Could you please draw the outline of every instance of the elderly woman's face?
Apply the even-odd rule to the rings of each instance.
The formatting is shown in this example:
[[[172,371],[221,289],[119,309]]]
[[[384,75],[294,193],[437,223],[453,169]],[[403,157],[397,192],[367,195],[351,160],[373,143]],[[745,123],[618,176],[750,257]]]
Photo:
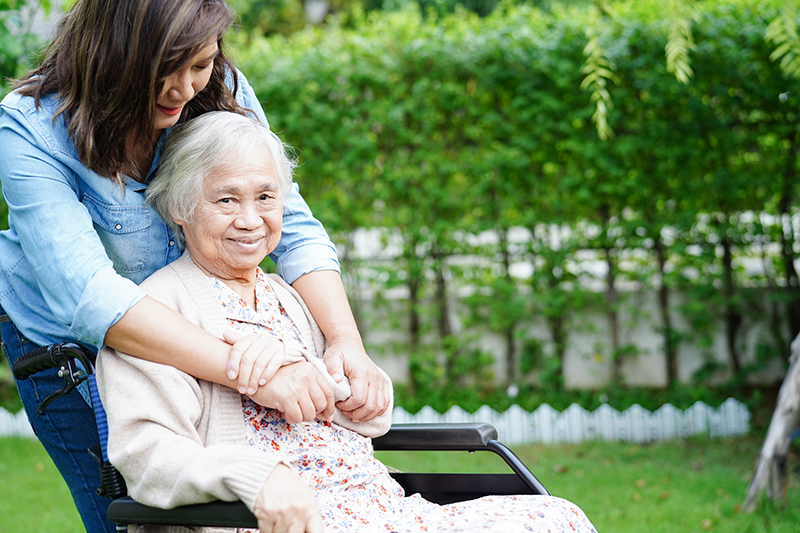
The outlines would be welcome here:
[[[256,266],[277,246],[281,235],[282,201],[276,170],[269,153],[264,149],[250,151],[247,156],[230,164],[223,164],[205,180],[202,196],[191,223],[177,222],[183,226],[187,248],[196,264],[209,274],[220,279],[248,279],[254,274]]]

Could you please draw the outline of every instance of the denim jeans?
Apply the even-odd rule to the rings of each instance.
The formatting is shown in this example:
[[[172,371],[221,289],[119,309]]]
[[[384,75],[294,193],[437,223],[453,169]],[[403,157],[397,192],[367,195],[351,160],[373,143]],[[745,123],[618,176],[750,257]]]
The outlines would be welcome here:
[[[34,431],[67,483],[87,533],[116,532],[116,526],[106,518],[106,510],[111,500],[96,495],[95,490],[100,484],[99,467],[87,452],[88,448],[99,443],[93,412],[78,392],[74,390],[69,394],[59,397],[48,406],[44,415],[39,415],[36,410],[42,400],[63,386],[63,379],[57,376],[58,369],[49,369],[16,383],[19,394]],[[23,336],[0,307],[0,337],[3,351],[10,365],[21,355],[38,347]]]

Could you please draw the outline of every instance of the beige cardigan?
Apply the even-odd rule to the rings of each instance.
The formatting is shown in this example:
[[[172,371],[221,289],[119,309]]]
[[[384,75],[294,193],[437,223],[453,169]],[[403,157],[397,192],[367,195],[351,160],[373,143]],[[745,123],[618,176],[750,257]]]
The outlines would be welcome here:
[[[242,500],[252,511],[257,494],[268,476],[283,457],[245,445],[245,430],[241,395],[233,389],[197,379],[172,367],[143,360],[105,348],[100,354],[96,370],[99,391],[108,416],[109,428],[108,454],[110,462],[116,466],[126,480],[130,495],[140,503],[161,508],[166,508],[218,499],[227,501]],[[208,279],[186,252],[179,260],[153,274],[141,285],[150,295],[176,310],[192,322],[219,338],[228,326],[217,298],[210,289]],[[321,360],[325,346],[324,337],[299,295],[277,276],[270,276],[270,282],[285,310],[297,326],[311,353],[287,350],[285,365],[305,358],[313,363],[333,383]],[[333,421],[368,437],[378,436],[388,431],[391,421],[391,405],[384,415],[368,422],[354,423],[337,408]],[[349,397],[349,385],[334,390],[338,401]],[[383,374],[390,391],[392,382]]]

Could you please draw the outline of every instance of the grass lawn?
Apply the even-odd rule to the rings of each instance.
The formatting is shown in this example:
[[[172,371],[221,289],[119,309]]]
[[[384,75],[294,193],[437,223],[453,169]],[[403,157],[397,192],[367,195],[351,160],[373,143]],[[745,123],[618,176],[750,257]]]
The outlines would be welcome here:
[[[76,533],[84,531],[77,511],[73,505],[69,491],[53,463],[38,441],[18,438],[0,438],[0,533]]]
[[[788,509],[782,510],[765,503],[753,515],[739,512],[761,443],[759,436],[719,440],[695,439],[642,446],[619,443],[594,442],[577,445],[532,445],[515,447],[515,451],[552,493],[571,500],[580,505],[601,533],[657,532],[672,533],[710,532],[725,533],[796,532],[800,530],[800,484],[797,474],[792,473]],[[0,444],[0,532],[75,533],[84,531],[64,483],[37,441],[4,437]],[[506,471],[503,462],[490,453],[402,452],[379,452],[378,456],[387,464],[406,471]]]
[[[515,447],[515,451],[552,493],[577,503],[585,512],[600,533],[685,533],[709,531],[720,533],[800,532],[800,484],[797,474],[792,474],[789,504],[786,511],[765,504],[753,515],[739,512],[762,442],[758,437],[719,440],[694,439],[645,445],[593,442],[576,445],[534,445]],[[441,452],[416,455],[380,451],[381,460],[399,469],[411,471],[438,467],[450,462]],[[470,457],[463,453],[459,464],[465,465],[474,459],[475,471],[503,471],[504,463],[490,454],[482,453]]]

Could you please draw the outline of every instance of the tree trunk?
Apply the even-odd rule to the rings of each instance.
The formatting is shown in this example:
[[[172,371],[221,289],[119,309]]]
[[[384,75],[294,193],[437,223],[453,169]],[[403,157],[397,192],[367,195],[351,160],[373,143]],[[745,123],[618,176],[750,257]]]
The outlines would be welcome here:
[[[438,311],[437,324],[437,328],[441,339],[452,335],[453,331],[451,326],[449,305],[447,291],[447,284],[444,273],[444,264],[437,259],[437,264],[435,268],[435,276],[436,282],[435,297]]]
[[[615,275],[616,263],[613,254],[613,250],[609,247],[604,248],[607,265],[606,284],[607,316],[609,324],[609,331],[611,347],[612,361],[612,377],[615,384],[622,384],[622,358],[619,353],[620,344],[619,333],[619,319],[617,307],[619,296],[615,284]]]
[[[800,283],[794,264],[796,257],[794,250],[795,239],[792,215],[793,191],[798,178],[796,164],[800,149],[797,138],[797,133],[793,131],[788,139],[790,147],[786,166],[782,178],[782,189],[779,204],[780,218],[784,227],[781,233],[781,246],[784,263],[786,289],[792,297],[787,304],[787,315],[790,332],[790,338],[800,333]]]
[[[417,349],[420,343],[420,319],[418,311],[418,304],[420,283],[418,279],[414,278],[409,278],[408,284],[409,294],[409,321],[408,325],[409,331],[409,342],[412,353]]]
[[[794,266],[795,257],[794,248],[795,241],[791,209],[791,188],[788,184],[784,189],[780,202],[781,221],[783,227],[781,233],[781,251],[784,265],[784,276],[785,288],[791,296],[786,309],[788,325],[790,330],[790,337],[800,333],[800,283],[798,279],[798,274]]]
[[[554,254],[553,250],[557,247],[543,239],[541,243],[543,248],[548,249],[550,253],[542,253],[540,258],[544,263],[540,271],[546,275],[546,286],[543,290],[550,296],[541,311],[544,316],[549,334],[553,344],[552,355],[558,358],[563,370],[568,338],[568,333],[565,326],[567,322],[567,310],[569,306],[563,297],[558,302],[554,297],[560,289],[560,279],[556,272],[557,268],[563,267],[563,261],[559,263],[557,258],[563,259],[563,255]],[[537,287],[534,281],[536,276],[531,276],[532,297],[537,294]],[[536,235],[536,230],[534,226],[530,229],[531,235]],[[562,379],[559,384],[564,384]]]
[[[731,367],[734,376],[739,376],[741,371],[740,359],[736,342],[739,328],[742,322],[742,319],[736,299],[736,290],[733,272],[733,263],[732,245],[729,239],[723,238],[721,242],[723,249],[723,272],[724,294],[726,302],[725,321],[725,333]]]
[[[553,384],[560,390],[563,389],[565,379],[563,375],[566,349],[566,332],[564,326],[565,318],[565,314],[560,313],[547,318],[547,322],[554,345],[553,350],[553,355],[559,359],[561,371],[561,378]]]
[[[445,256],[438,251],[434,251],[432,255],[434,262],[435,288],[434,295],[437,311],[437,327],[439,338],[443,341],[453,335],[453,331],[450,320],[450,313],[447,289],[447,281],[445,277]],[[459,356],[458,350],[451,353],[446,348],[444,352],[445,360],[445,375],[448,383],[456,383],[458,379],[454,368],[456,360]]]
[[[760,254],[769,290],[770,296],[765,305],[766,322],[768,323],[770,333],[775,347],[780,351],[782,360],[788,364],[790,353],[788,346],[789,342],[784,334],[786,319],[786,307],[782,301],[780,301],[780,296],[786,289],[778,285],[770,272],[769,260],[768,258],[772,256],[766,251],[767,242],[762,242],[760,246]],[[795,335],[790,333],[789,339]]]
[[[410,363],[418,356],[418,352],[421,342],[421,322],[419,314],[420,296],[420,292],[422,284],[422,276],[417,266],[418,259],[416,255],[417,241],[412,235],[407,235],[406,242],[405,256],[408,266],[407,271],[408,275],[407,286],[409,293],[408,324],[409,353]],[[411,377],[413,388],[418,389],[420,385],[414,377],[413,371]]]
[[[787,498],[787,465],[790,436],[800,422],[800,334],[792,343],[789,368],[779,391],[777,403],[767,434],[758,459],[754,476],[749,485],[742,508],[746,513],[755,510],[760,494],[766,490],[768,497],[785,505]]]
[[[668,386],[678,381],[678,369],[677,352],[674,340],[674,336],[669,309],[669,290],[665,282],[666,255],[663,242],[659,236],[654,237],[654,249],[656,254],[660,278],[660,285],[658,289],[658,298],[661,321],[663,331],[664,353],[666,361],[667,373],[667,380]]]
[[[518,369],[519,367],[514,334],[516,327],[516,322],[511,322],[504,329],[505,356],[506,382],[510,384],[516,382],[518,378]],[[498,231],[500,242],[499,241],[503,267],[503,275],[508,287],[512,287],[513,281],[510,275],[510,255],[508,247],[508,236],[506,228]],[[513,293],[509,292],[506,296],[513,299]]]

